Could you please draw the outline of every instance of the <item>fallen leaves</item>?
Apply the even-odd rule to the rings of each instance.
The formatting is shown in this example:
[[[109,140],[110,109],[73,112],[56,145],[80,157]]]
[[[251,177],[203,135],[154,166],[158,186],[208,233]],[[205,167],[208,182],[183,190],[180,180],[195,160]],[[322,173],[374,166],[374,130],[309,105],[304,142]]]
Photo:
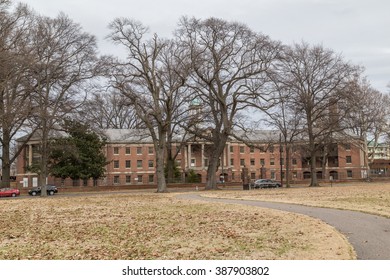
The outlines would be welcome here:
[[[354,257],[348,244],[333,228],[316,220],[294,214],[286,214],[276,211],[256,209],[248,206],[237,206],[195,202],[181,201],[168,194],[117,194],[88,197],[57,197],[53,199],[32,199],[6,200],[2,201],[0,226],[2,239],[0,243],[0,259],[171,259],[349,259]],[[341,249],[336,251],[332,247]]]

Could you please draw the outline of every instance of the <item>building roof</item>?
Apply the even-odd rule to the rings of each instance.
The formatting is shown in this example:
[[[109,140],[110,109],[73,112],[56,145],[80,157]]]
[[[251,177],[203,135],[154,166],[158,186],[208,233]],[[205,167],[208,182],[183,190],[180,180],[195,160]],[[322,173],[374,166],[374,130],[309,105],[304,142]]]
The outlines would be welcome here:
[[[152,139],[148,130],[146,129],[107,129],[102,132],[107,138],[107,142],[112,143],[151,143]],[[256,142],[254,141],[270,142],[274,142],[279,140],[279,132],[275,130],[258,130],[247,133],[243,131],[236,131],[237,141],[244,140],[242,141]],[[178,141],[183,138],[184,133],[175,137]],[[233,142],[235,137],[231,137]],[[186,138],[191,140],[191,137]]]
[[[148,143],[152,142],[152,139],[148,130],[144,129],[107,129],[102,132],[107,138],[107,142],[112,143],[136,143],[143,142]]]
[[[66,137],[67,135],[67,133],[63,131],[55,130],[51,130],[49,133],[49,138],[53,139],[58,138]],[[40,141],[42,138],[42,131],[40,130],[36,130],[30,138],[29,141]],[[28,139],[29,135],[27,135],[29,134],[25,135],[15,140],[18,142],[24,142]]]
[[[244,141],[255,142],[279,142],[280,132],[276,130],[255,130],[247,132],[243,131],[235,131],[234,133],[236,136],[238,141],[240,140]]]
[[[146,129],[104,129],[98,133],[106,137],[108,143],[153,143],[152,138],[149,131]],[[240,131],[234,131],[235,136],[230,136],[230,141],[235,142],[243,142],[248,143],[253,142],[274,143],[278,143],[280,138],[280,132],[277,130],[256,130],[247,132],[242,130]],[[176,137],[174,137],[174,141],[180,142],[184,138],[191,142],[192,136],[187,134],[186,136],[184,132],[182,133],[177,133]],[[50,138],[55,138],[66,137],[66,133],[62,131],[53,130],[50,134]],[[41,135],[40,131],[36,131],[30,139],[32,141],[38,141],[41,139]],[[333,137],[337,140],[345,139],[345,136],[337,135],[337,137]],[[22,143],[28,136],[24,136],[16,140]],[[296,139],[299,141],[305,140],[303,139]],[[300,138],[305,138],[302,134]]]

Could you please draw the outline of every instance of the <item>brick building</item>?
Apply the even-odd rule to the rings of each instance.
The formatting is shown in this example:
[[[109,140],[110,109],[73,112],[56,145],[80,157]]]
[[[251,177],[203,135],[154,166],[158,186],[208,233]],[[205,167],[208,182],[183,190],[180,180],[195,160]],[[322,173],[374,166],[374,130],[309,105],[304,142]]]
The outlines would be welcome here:
[[[82,182],[77,181],[48,178],[48,182],[58,185],[77,186],[98,184],[99,185],[148,185],[156,183],[155,168],[155,158],[154,147],[150,137],[144,131],[123,129],[110,129],[105,131],[107,138],[107,143],[105,151],[109,164],[107,165],[105,177],[97,182],[86,181]],[[278,141],[279,133],[275,131],[258,131],[251,135],[251,147],[236,140],[229,141],[220,160],[220,164],[217,176],[226,182],[241,182],[241,173],[244,166],[248,168],[250,179],[254,180],[260,178],[270,178],[278,180],[285,176],[285,151],[281,153]],[[340,142],[328,145],[326,156],[319,152],[317,159],[317,178],[328,180],[331,175],[334,180],[345,180],[365,178],[366,171],[363,165],[363,152],[353,144]],[[180,182],[185,182],[190,170],[197,175],[200,182],[205,183],[208,163],[208,150],[213,148],[211,144],[206,142],[189,140],[184,144],[176,143],[174,149],[179,149],[177,159],[178,169],[181,174]],[[37,175],[28,171],[26,167],[34,161],[39,160],[39,140],[33,137],[17,160],[17,181],[25,186],[37,185]],[[304,143],[295,143],[291,146],[290,163],[290,178],[291,182],[309,180],[311,176],[309,162]]]

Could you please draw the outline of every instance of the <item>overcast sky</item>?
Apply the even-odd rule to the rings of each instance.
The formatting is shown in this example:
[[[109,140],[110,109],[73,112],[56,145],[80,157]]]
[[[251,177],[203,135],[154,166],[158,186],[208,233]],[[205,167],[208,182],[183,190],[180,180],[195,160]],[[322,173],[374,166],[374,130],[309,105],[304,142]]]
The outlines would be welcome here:
[[[390,92],[387,86],[390,82],[390,0],[384,0],[159,0],[20,0],[41,14],[54,17],[61,11],[65,13],[76,22],[80,23],[86,31],[97,36],[101,53],[112,53],[113,46],[104,39],[108,32],[107,25],[114,19],[118,17],[126,17],[138,20],[150,27],[151,31],[162,37],[170,37],[180,17],[185,15],[200,18],[215,17],[245,23],[253,30],[268,35],[273,39],[288,44],[304,41],[314,44],[320,44],[342,54],[346,60],[356,64],[363,65],[366,69],[366,74],[374,87],[383,92]]]

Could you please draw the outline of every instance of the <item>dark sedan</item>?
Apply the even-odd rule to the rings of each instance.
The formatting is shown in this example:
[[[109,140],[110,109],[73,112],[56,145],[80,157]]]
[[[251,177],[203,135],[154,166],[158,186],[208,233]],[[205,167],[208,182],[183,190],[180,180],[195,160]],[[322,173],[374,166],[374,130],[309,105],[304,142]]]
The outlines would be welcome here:
[[[58,190],[56,186],[52,185],[46,185],[46,189],[47,195],[53,195],[58,192]],[[36,196],[41,194],[41,187],[34,187],[27,193],[32,196]]]
[[[19,189],[7,188],[1,188],[0,191],[0,197],[15,197],[20,195],[20,191]]]
[[[260,188],[277,188],[281,187],[281,183],[270,179],[259,179],[254,182],[254,187],[255,189]]]

